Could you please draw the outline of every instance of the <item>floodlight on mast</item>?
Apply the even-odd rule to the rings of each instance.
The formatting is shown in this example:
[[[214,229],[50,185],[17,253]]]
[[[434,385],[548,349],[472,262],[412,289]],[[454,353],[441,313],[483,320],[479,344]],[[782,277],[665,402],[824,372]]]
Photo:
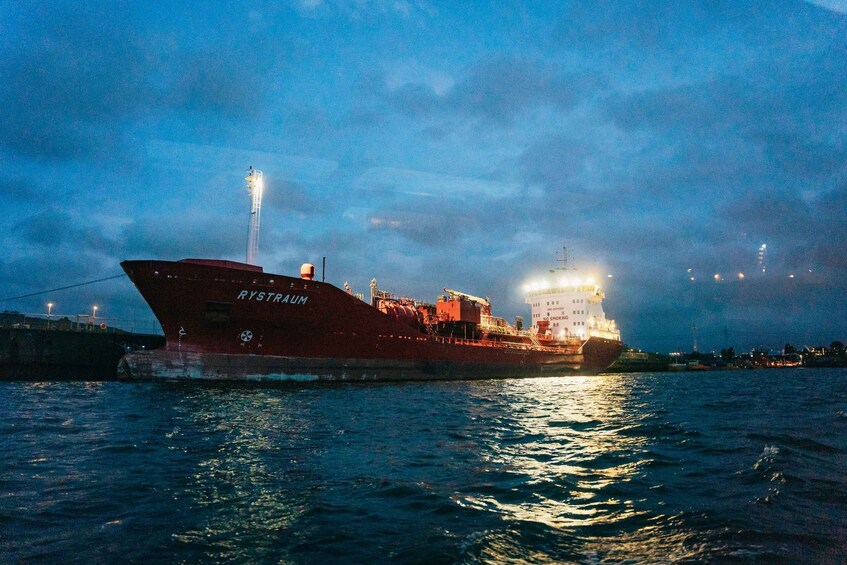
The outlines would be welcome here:
[[[263,189],[263,175],[261,171],[255,169],[251,166],[248,171],[248,175],[245,179],[247,182],[247,191],[252,197],[249,221],[248,242],[246,257],[246,263],[253,265],[257,265],[260,222],[261,204]]]

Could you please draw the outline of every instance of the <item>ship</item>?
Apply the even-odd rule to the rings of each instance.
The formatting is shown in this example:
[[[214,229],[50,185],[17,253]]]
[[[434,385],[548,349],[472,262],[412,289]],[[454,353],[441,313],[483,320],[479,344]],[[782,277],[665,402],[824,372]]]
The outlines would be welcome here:
[[[519,316],[513,324],[493,314],[490,299],[444,287],[431,301],[423,301],[382,290],[375,279],[371,281],[369,297],[354,293],[347,282],[341,288],[316,278],[314,264],[304,263],[299,276],[271,274],[258,265],[225,260],[188,258],[176,261],[128,260],[120,264],[160,322],[166,341],[161,349],[129,353],[120,360],[118,374],[121,379],[189,379],[239,381],[321,380],[349,381],[465,379],[593,374],[603,371],[617,359],[623,348],[618,328],[602,313],[603,288],[594,281],[563,277],[564,271],[552,270],[546,280],[525,287],[525,297],[533,315],[527,328]]]

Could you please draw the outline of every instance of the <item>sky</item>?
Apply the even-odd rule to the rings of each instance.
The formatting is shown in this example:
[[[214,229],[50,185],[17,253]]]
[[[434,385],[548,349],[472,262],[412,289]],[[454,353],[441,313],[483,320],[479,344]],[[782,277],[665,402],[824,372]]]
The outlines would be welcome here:
[[[326,261],[326,281],[365,293],[374,276],[384,290],[433,302],[444,286],[489,298],[500,317],[529,316],[522,287],[557,265],[563,245],[578,273],[604,280],[606,316],[617,321],[625,344],[652,352],[691,351],[695,335],[700,351],[821,345],[847,336],[847,1],[715,1],[433,2],[426,0],[305,0],[285,2],[35,2],[0,0],[0,309],[31,313],[74,315],[92,312],[116,326],[152,331],[156,320],[127,278],[10,300],[25,295],[121,274],[120,260],[198,257],[245,260],[250,199],[243,180],[250,165],[263,171],[265,182],[258,262],[269,272],[298,275],[301,263]]]

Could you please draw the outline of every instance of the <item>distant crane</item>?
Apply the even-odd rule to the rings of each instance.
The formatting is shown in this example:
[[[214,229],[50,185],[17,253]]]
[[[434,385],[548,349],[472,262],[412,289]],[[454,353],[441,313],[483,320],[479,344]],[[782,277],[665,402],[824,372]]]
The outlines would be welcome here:
[[[260,222],[261,203],[263,190],[263,175],[261,171],[255,169],[251,166],[248,171],[248,175],[245,179],[247,182],[247,191],[252,196],[252,201],[249,221],[248,240],[246,259],[247,264],[257,265]]]

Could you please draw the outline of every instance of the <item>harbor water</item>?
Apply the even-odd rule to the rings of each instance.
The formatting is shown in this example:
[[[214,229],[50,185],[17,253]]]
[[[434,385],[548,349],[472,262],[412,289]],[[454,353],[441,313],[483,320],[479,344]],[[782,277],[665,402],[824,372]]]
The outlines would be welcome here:
[[[261,386],[189,383],[54,382],[0,382],[0,563],[185,562],[400,563],[605,562],[844,562],[847,558],[847,369],[781,370],[669,373],[451,382]]]

